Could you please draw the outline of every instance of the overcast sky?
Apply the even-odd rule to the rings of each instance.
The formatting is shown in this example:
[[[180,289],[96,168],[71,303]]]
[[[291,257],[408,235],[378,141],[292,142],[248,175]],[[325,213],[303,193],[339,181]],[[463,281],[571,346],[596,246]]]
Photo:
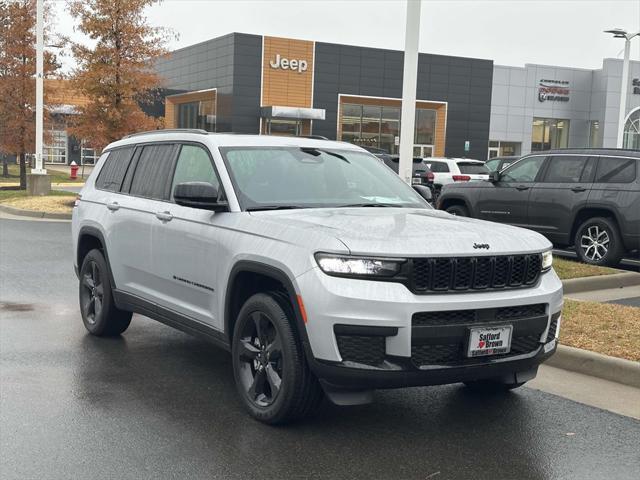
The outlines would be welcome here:
[[[640,32],[640,0],[492,0],[423,0],[421,20],[420,52],[493,59],[496,64],[520,66],[531,63],[591,68],[600,68],[603,57],[622,57],[623,41],[612,38],[602,30],[618,27]],[[241,32],[383,48],[402,49],[404,44],[405,0],[167,0],[147,10],[151,24],[173,28],[180,38],[170,44],[172,50],[232,32]],[[65,0],[56,0],[58,32],[73,36],[73,21],[66,12]],[[633,40],[632,59],[640,60],[640,37]]]

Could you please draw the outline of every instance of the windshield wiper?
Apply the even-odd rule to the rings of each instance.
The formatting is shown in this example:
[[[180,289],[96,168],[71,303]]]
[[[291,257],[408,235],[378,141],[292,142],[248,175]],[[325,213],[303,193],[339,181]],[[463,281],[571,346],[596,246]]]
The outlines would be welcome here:
[[[259,206],[255,206],[249,207],[244,210],[248,211],[252,211],[271,210],[276,210],[299,209],[307,208],[308,207],[298,205],[263,205]]]
[[[333,156],[347,163],[351,162],[344,156],[340,154],[326,150],[317,148],[309,147],[302,147],[300,150],[305,153],[315,156],[319,156],[321,152],[328,155]]]
[[[358,204],[353,204],[339,205],[338,208],[364,207],[371,207],[392,208],[403,208],[403,206],[399,204],[379,203],[360,203]]]

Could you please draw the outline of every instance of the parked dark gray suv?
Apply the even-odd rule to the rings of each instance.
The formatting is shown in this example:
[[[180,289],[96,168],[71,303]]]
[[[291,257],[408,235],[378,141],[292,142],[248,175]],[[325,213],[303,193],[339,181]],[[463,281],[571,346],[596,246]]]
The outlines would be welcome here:
[[[459,183],[446,186],[438,200],[437,207],[456,215],[467,216],[529,228],[545,235],[555,244],[561,246],[574,245],[581,261],[599,265],[616,265],[626,253],[636,256],[640,243],[640,151],[616,149],[564,149],[527,155],[500,172],[492,172],[489,182]]]

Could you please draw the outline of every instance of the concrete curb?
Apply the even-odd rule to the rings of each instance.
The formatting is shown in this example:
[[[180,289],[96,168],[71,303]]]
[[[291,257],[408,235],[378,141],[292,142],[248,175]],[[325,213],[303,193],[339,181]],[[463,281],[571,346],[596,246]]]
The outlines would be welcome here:
[[[545,364],[551,366],[595,377],[638,388],[640,388],[640,362],[636,362],[604,355],[589,351],[563,345],[559,345],[556,352]]]
[[[36,211],[20,209],[4,205],[0,205],[0,212],[4,212],[12,215],[32,218],[49,219],[56,219],[71,220],[72,216],[70,213],[62,213],[48,212]]]
[[[563,291],[564,295],[578,293],[589,291],[620,288],[640,285],[640,273],[629,272],[623,273],[577,278],[562,281],[563,285]]]

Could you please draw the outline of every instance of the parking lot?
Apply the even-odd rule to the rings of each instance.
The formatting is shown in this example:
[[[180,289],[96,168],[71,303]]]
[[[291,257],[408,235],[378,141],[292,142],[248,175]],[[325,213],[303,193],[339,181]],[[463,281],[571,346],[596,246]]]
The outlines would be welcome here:
[[[341,409],[326,404],[312,421],[279,428],[265,426],[246,416],[236,396],[228,355],[208,344],[137,315],[130,329],[119,339],[100,339],[89,336],[82,326],[77,305],[77,281],[72,270],[69,222],[37,222],[0,219],[0,255],[2,262],[0,341],[0,476],[4,479],[47,478],[264,478],[301,477],[332,478],[527,478],[636,479],[640,463],[637,440],[640,436],[640,422],[526,387],[503,397],[473,394],[458,385],[377,392],[374,405]]]

